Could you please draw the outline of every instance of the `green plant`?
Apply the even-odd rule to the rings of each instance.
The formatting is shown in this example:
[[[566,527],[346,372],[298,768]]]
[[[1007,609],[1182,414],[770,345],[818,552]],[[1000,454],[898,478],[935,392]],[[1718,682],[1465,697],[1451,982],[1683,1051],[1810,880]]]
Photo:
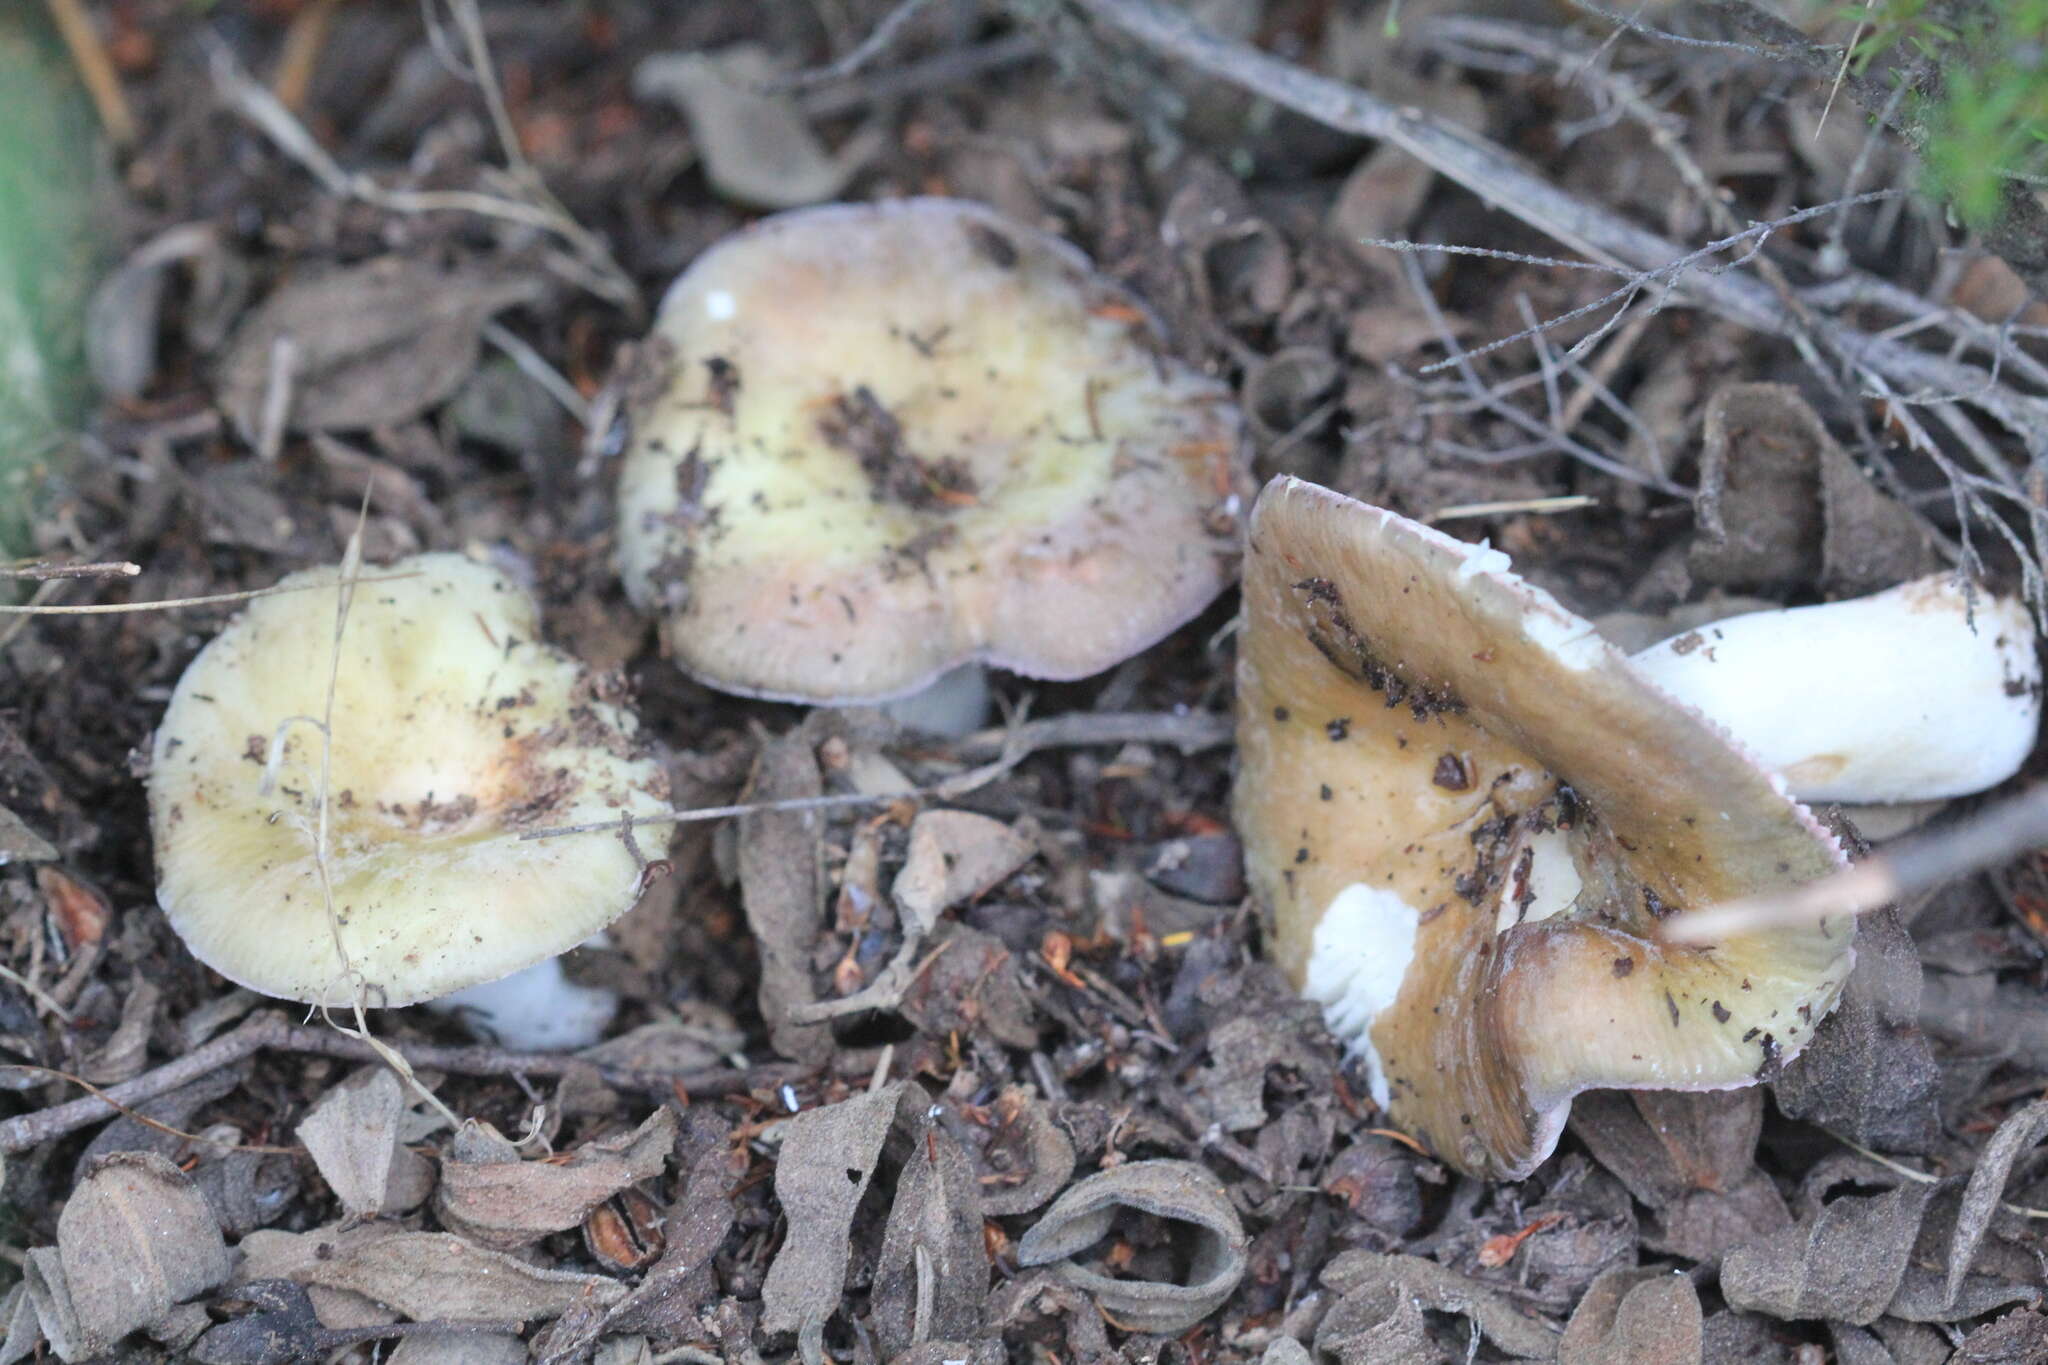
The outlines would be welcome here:
[[[1883,75],[1904,85],[1900,115],[1916,133],[1932,189],[1946,197],[1965,221],[1981,226],[1999,214],[2008,179],[2048,185],[2048,0],[1864,0],[1844,6],[1843,17],[1857,24],[1849,68],[1858,75]]]
[[[0,5],[0,91],[6,91],[6,114],[0,117],[0,557],[25,551],[27,526],[84,413],[89,394],[83,350],[86,299],[96,279],[103,239],[95,194],[96,125],[64,51],[43,21],[42,5]]]

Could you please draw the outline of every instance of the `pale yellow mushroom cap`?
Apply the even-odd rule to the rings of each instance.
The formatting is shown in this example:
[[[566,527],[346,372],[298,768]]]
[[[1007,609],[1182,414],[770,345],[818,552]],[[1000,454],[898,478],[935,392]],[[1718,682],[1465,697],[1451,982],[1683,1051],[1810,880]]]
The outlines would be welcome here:
[[[1552,1151],[1575,1093],[1593,1087],[1716,1089],[1748,1085],[1803,1048],[1852,966],[1853,920],[1762,932],[1700,948],[1664,944],[1655,927],[1668,914],[1816,879],[1842,865],[1842,851],[1774,778],[1708,721],[1650,685],[1586,623],[1508,571],[1506,557],[1298,480],[1279,479],[1265,489],[1250,521],[1238,679],[1240,767],[1233,800],[1253,890],[1273,915],[1275,955],[1367,1061],[1376,1095],[1397,1122],[1460,1170],[1501,1179],[1524,1176]]]
[[[161,906],[194,955],[225,977],[271,996],[340,1006],[353,1000],[336,934],[372,1005],[403,1005],[495,979],[576,946],[632,906],[641,881],[640,865],[618,832],[521,841],[521,831],[662,811],[667,783],[659,763],[637,750],[633,717],[593,692],[593,681],[573,659],[541,641],[534,602],[502,574],[457,555],[433,553],[365,572],[352,597],[335,681],[329,815],[332,927],[314,855],[321,759],[320,733],[311,724],[290,725],[272,789],[263,794],[266,751],[285,720],[324,714],[338,593],[334,567],[293,573],[278,586],[293,590],[258,599],[202,650],[181,677],[155,739],[148,789]]]
[[[1239,546],[1240,424],[1224,387],[1161,352],[1147,314],[1066,243],[961,200],[919,199],[803,210],[770,218],[708,250],[668,292],[629,412],[632,436],[620,486],[620,567],[632,600],[659,615],[666,652],[701,681],[742,694],[825,703],[885,699],[912,693],[952,666],[977,661],[1046,679],[1086,677],[1140,651],[1198,613],[1234,576]]]

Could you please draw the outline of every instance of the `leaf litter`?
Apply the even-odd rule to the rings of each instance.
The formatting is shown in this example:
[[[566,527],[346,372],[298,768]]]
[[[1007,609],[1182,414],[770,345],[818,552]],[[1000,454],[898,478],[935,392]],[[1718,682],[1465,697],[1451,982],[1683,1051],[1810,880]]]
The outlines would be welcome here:
[[[51,589],[104,615],[9,616],[0,660],[0,1031],[15,1119],[76,1099],[70,1075],[116,1097],[13,1147],[5,1182],[23,1277],[0,1306],[0,1357],[303,1360],[709,1359],[1423,1361],[2026,1360],[2048,1348],[2039,1295],[2048,1016],[2026,863],[1867,927],[1845,1005],[1772,1086],[1724,1095],[1585,1096],[1559,1160],[1515,1186],[1453,1176],[1380,1125],[1363,1075],[1262,962],[1228,810],[1226,606],[1100,682],[1036,687],[1040,720],[957,744],[710,694],[667,670],[620,597],[610,569],[604,472],[492,417],[589,412],[615,348],[638,332],[617,267],[647,292],[745,217],[763,147],[802,171],[768,190],[868,198],[927,188],[983,198],[1071,235],[1161,312],[1174,347],[1240,386],[1260,472],[1293,471],[1420,515],[1485,507],[1483,533],[1575,605],[1658,616],[1750,591],[1797,603],[1913,577],[1943,554],[2026,574],[1992,513],[2010,452],[1944,407],[1881,406],[1822,374],[1788,387],[1798,349],[1676,308],[1569,320],[1448,372],[1424,367],[1584,306],[1606,289],[1404,150],[1300,121],[1244,122],[1241,94],[989,12],[952,25],[918,14],[839,81],[778,87],[765,75],[840,56],[891,7],[859,0],[842,20],[628,6],[571,34],[526,6],[450,7],[453,40],[520,76],[467,88],[434,55],[452,36],[409,12],[337,9],[309,99],[330,142],[284,123],[249,77],[286,38],[287,14],[113,13],[163,54],[121,78],[170,110],[128,165],[140,249],[94,307],[99,362],[119,390],[35,549],[46,557],[135,560],[143,576]],[[509,1058],[411,1015],[357,1016],[377,1044],[266,1023],[212,1069],[151,1089],[163,1066],[248,1011],[170,942],[155,914],[128,758],[220,606],[144,611],[144,600],[217,601],[344,553],[355,534],[371,555],[474,545],[537,592],[559,638],[587,641],[625,674],[693,804],[838,800],[640,837],[647,858],[677,867],[592,963],[630,1002],[614,1037],[577,1059]],[[1643,212],[1574,141],[1640,167],[1706,151],[1597,122],[1613,77],[1675,59],[1652,36],[1623,34],[1573,83],[1540,74],[1561,29],[1457,29],[1451,5],[1409,3],[1393,44],[1377,15],[1209,5],[1203,16],[1484,137],[1508,111],[1570,129],[1542,161],[1563,192]],[[1925,264],[1953,246],[1937,220],[1842,209],[1857,285],[1925,327],[2004,358],[1992,385],[2039,383],[2034,338],[1976,331]],[[1744,131],[1757,173],[1724,179],[1755,219],[1840,188],[1770,119]],[[731,55],[747,44],[679,113],[631,91],[641,57]],[[1521,258],[1424,257],[1432,307],[1413,296],[1399,237],[1511,249]],[[1762,248],[1826,329],[1857,320],[1799,274],[1789,230]],[[1716,78],[1753,93],[1785,77],[1739,49]],[[1178,134],[1159,100],[1171,75],[1191,103]],[[423,1116],[416,1081],[469,1124]],[[1663,210],[1711,216],[1676,188]]]

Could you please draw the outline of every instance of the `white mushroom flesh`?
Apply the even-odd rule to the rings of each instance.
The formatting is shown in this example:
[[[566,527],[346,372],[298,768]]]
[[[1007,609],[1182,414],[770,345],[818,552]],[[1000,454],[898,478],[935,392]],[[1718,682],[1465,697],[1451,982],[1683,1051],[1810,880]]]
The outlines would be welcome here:
[[[1784,780],[1801,801],[1916,802],[1985,790],[2013,775],[2034,747],[2041,715],[2041,675],[2032,620],[2020,601],[1967,588],[1943,574],[1850,601],[1728,617],[1679,635],[1632,656],[1637,671],[1663,690],[1707,715]]]

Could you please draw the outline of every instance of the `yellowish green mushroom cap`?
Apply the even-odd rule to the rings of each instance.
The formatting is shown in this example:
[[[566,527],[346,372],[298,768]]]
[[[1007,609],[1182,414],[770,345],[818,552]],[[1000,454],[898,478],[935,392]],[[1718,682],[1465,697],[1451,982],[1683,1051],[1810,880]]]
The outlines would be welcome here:
[[[502,574],[455,554],[427,554],[369,571],[354,589],[335,676],[329,817],[331,921],[315,857],[322,746],[315,725],[285,722],[324,714],[340,575],[332,566],[288,575],[277,594],[258,599],[201,651],[181,677],[155,739],[148,789],[161,907],[195,956],[230,980],[275,997],[337,1006],[354,1000],[353,967],[368,1005],[404,1005],[502,977],[575,946],[632,906],[642,881],[639,860],[617,832],[521,841],[522,831],[660,812],[667,782],[659,764],[636,746],[634,718],[596,693],[593,680],[573,659],[541,641],[534,602]],[[282,729],[284,746],[266,794],[266,754]]]
[[[1853,920],[1763,932],[1698,949],[1661,943],[1656,924],[1672,913],[1818,878],[1843,864],[1841,849],[1770,775],[1706,720],[1650,685],[1586,623],[1508,571],[1507,557],[1297,480],[1278,479],[1263,492],[1250,522],[1239,673],[1239,772],[1233,800],[1253,888],[1273,916],[1275,954],[1340,1035],[1364,1054],[1376,1097],[1396,1122],[1460,1170],[1494,1179],[1525,1176],[1552,1151],[1575,1093],[1593,1087],[1716,1090],[1752,1084],[1799,1051],[1832,1005],[1853,961]]]
[[[1240,422],[1223,387],[1163,353],[1148,314],[1066,243],[965,201],[919,199],[803,210],[769,218],[707,251],[667,294],[629,413],[633,433],[620,487],[620,569],[632,600],[659,615],[667,654],[702,682],[747,695],[832,704],[910,695],[951,667],[975,661],[1046,679],[1087,677],[1145,648],[1199,612],[1234,577],[1239,541]]]

